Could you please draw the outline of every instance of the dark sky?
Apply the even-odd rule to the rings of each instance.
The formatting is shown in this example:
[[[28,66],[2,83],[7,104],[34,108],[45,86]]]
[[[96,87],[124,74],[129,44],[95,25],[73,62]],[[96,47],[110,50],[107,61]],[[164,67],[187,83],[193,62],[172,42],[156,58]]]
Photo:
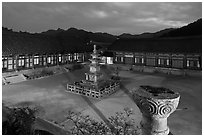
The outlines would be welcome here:
[[[176,2],[174,3],[147,2],[143,3],[139,2],[125,3],[127,2],[120,2],[116,3],[110,2],[103,3],[99,2],[94,3],[88,2],[84,3],[80,2],[73,3],[73,2],[62,3],[58,2],[48,3],[49,2],[43,3],[39,2],[39,3],[30,2],[12,3],[11,2],[7,3],[3,2],[2,5],[2,25],[17,31],[40,32],[45,31],[51,29],[55,29],[59,28],[66,29],[73,27],[95,32],[99,31],[114,34],[119,34],[126,33],[137,34],[145,32],[155,32],[161,30],[165,28],[178,27],[183,26],[196,20],[202,17],[202,2],[192,3],[193,2],[185,3],[183,2],[181,3]]]

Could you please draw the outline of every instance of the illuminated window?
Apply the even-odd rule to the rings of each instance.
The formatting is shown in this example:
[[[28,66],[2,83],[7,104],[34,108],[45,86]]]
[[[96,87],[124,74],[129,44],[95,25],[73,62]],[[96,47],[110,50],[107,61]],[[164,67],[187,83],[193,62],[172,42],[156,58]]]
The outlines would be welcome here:
[[[187,60],[187,67],[189,67],[189,60]]]
[[[144,63],[144,58],[142,58],[142,63]]]
[[[7,68],[7,58],[2,58],[2,68]]]
[[[58,57],[59,62],[61,62],[62,61],[62,57],[60,53]]]
[[[59,56],[59,62],[61,62],[62,58],[63,57]]]
[[[123,57],[121,57],[121,62],[123,62]]]
[[[54,58],[55,57],[51,56],[51,64],[55,63],[54,62]]]
[[[77,60],[77,53],[75,53],[74,56],[74,60]]]
[[[8,64],[12,64],[13,60],[11,59],[9,59],[8,62]]]
[[[10,58],[8,60],[8,67],[9,71],[11,69],[13,69],[13,60],[14,59]]]
[[[162,64],[161,63],[161,59],[158,59],[158,65]]]
[[[200,64],[198,60],[197,63],[197,67],[200,68]]]
[[[68,60],[71,61],[71,54],[68,54]]]
[[[117,61],[117,56],[115,59],[116,63]]]
[[[18,62],[18,66],[24,66],[25,64],[25,62],[24,57],[19,57]]]
[[[51,57],[48,57],[47,60],[48,63],[51,63]]]
[[[167,65],[169,65],[169,59],[167,59]]]
[[[39,63],[39,56],[34,56],[34,65],[38,65]]]
[[[31,56],[30,58],[30,67],[34,66],[33,65],[33,60]]]

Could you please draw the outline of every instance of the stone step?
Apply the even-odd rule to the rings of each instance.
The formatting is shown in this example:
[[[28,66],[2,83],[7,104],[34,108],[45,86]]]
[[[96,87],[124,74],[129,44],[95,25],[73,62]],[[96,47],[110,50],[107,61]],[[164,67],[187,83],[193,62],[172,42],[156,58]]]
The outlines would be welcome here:
[[[5,83],[10,83],[8,84],[23,82],[21,81],[26,81],[26,77],[22,74],[15,74],[17,75],[12,75],[3,77]]]

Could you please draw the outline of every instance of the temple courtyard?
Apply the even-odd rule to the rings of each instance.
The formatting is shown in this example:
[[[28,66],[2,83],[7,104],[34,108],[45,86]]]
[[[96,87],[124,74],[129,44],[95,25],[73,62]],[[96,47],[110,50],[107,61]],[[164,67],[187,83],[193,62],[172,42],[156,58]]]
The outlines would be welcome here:
[[[81,79],[85,79],[84,73],[87,72],[87,69],[80,69],[72,72],[68,72],[48,77],[35,80],[31,80],[13,84],[9,85],[2,85],[2,97],[3,101],[8,105],[14,105],[18,106],[29,105],[33,105],[37,106],[40,110],[40,116],[48,120],[55,121],[58,123],[65,124],[67,122],[65,118],[67,111],[72,110],[72,111],[81,112],[86,115],[89,115],[93,118],[97,120],[104,120],[127,107],[133,109],[134,113],[134,118],[138,126],[142,117],[140,111],[136,105],[131,98],[129,91],[134,88],[138,89],[140,85],[162,86],[178,92],[179,92],[181,96],[179,105],[178,109],[185,109],[176,111],[168,117],[168,124],[172,133],[178,135],[202,134],[202,77],[178,76],[155,73],[145,73],[130,71],[119,71],[119,75],[121,78],[122,85],[120,90],[113,94],[101,100],[94,99],[66,92],[66,84],[81,80]]]

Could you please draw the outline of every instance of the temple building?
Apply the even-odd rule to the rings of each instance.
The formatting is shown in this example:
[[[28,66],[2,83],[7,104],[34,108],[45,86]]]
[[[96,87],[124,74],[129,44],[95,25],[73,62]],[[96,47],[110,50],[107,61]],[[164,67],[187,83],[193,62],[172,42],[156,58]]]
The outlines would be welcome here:
[[[116,76],[106,74],[102,71],[99,63],[101,62],[101,57],[100,59],[99,54],[96,49],[96,45],[94,45],[94,49],[92,55],[91,53],[92,58],[90,59],[91,63],[89,65],[89,72],[85,73],[85,80],[82,80],[73,84],[67,84],[67,91],[73,93],[82,95],[94,98],[100,99],[106,96],[111,94],[116,91],[120,87],[120,83]]]
[[[66,64],[77,62],[85,62],[89,61],[92,50],[92,46],[94,43],[98,45],[100,44],[103,49],[102,57],[100,63],[101,64],[124,64],[136,66],[141,67],[145,67],[186,70],[202,70],[202,36],[177,37],[157,38],[142,38],[138,39],[134,38],[120,38],[116,40],[108,45],[106,45],[92,41],[91,44],[88,42],[80,41],[72,37],[64,37],[60,38],[52,36],[39,34],[34,34],[19,32],[14,32],[10,30],[2,29],[2,72],[9,72],[22,70],[29,69],[33,69],[41,67],[47,67]]]
[[[90,57],[90,55],[92,47],[83,43],[79,41],[74,41],[70,42],[60,40],[55,37],[37,34],[33,34],[20,32],[15,32],[3,29],[2,32],[2,72],[8,72],[24,70],[29,69],[33,69],[43,67],[47,67],[66,64],[77,62],[83,62],[87,61]],[[83,47],[85,48],[80,48]]]
[[[114,64],[123,64],[139,66],[156,67],[160,68],[177,69],[201,70],[202,70],[202,37],[200,36],[195,36],[193,37],[188,37],[166,38],[162,38],[156,39],[152,38],[146,39],[120,39],[116,40],[112,45],[111,44],[108,50],[113,52],[114,56],[113,61]]]

